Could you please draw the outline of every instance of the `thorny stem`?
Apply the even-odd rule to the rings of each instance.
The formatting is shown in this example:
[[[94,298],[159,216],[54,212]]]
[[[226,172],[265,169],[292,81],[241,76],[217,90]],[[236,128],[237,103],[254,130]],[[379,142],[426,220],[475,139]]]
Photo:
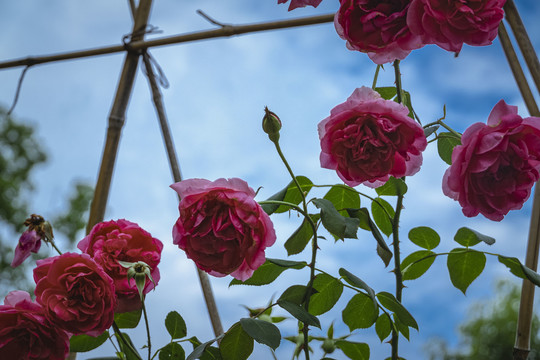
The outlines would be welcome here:
[[[399,60],[395,60],[393,64],[395,72],[395,77],[396,93],[396,101],[401,104],[402,104],[403,99],[402,98],[402,92],[401,77],[399,65],[400,61]]]
[[[393,244],[394,256],[394,262],[395,266],[394,273],[396,280],[396,298],[400,303],[402,299],[403,282],[401,268],[399,241],[399,221],[403,203],[403,195],[398,188],[398,196],[396,206],[396,211],[392,223]],[[394,328],[392,331],[391,347],[392,345],[392,360],[398,360],[398,350],[399,334]]]
[[[306,311],[309,311],[310,295],[312,291],[313,283],[315,276],[315,267],[317,251],[318,247],[317,242],[317,232],[316,227],[308,212],[306,198],[304,192],[280,148],[279,142],[277,140],[273,142],[282,161],[286,167],[301,195],[303,208],[305,214],[304,215],[312,228],[313,235],[312,248],[312,254],[310,266],[310,279],[306,291],[304,306]],[[304,337],[304,347],[305,359],[309,360],[309,337],[308,339],[309,328],[305,322],[302,329]]]

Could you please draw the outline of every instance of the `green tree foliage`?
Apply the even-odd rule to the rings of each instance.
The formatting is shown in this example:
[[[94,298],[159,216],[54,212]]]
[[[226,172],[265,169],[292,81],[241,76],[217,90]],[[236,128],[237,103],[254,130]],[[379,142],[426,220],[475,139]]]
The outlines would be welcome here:
[[[469,318],[459,327],[461,342],[459,350],[449,350],[445,341],[431,340],[426,347],[430,360],[504,360],[511,359],[514,345],[520,298],[520,289],[516,284],[501,280],[497,285],[498,297],[491,301],[473,304],[469,310]],[[531,349],[528,360],[540,360],[540,319],[537,314],[533,314]]]
[[[56,233],[60,232],[65,235],[71,245],[80,240],[79,232],[86,227],[89,206],[93,196],[93,187],[81,181],[75,183],[69,199],[67,209],[65,213],[59,215],[53,219],[52,224]]]

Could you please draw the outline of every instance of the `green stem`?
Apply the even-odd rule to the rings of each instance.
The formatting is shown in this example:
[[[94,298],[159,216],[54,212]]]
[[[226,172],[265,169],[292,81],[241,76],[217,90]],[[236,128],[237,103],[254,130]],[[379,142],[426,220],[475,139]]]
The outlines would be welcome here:
[[[401,266],[399,242],[399,223],[403,202],[403,194],[402,195],[398,188],[398,196],[396,206],[396,211],[392,223],[393,246],[394,254],[394,261],[395,267],[394,272],[396,283],[396,299],[400,302],[402,301],[403,279],[402,277]],[[394,329],[392,331],[391,347],[392,345],[392,360],[398,360],[399,333]]]
[[[51,241],[49,241],[52,246],[56,251],[59,255],[62,255],[62,253],[58,247],[56,245],[52,239]]]
[[[372,85],[372,86],[373,91],[376,87],[377,82],[379,73],[381,66],[379,63],[376,68],[374,77]]]
[[[144,298],[142,301],[142,306],[143,314],[145,322],[146,330],[147,334],[148,350],[148,359],[150,360],[151,358],[151,339],[149,325],[147,313]]]
[[[403,99],[402,98],[402,90],[401,77],[400,70],[399,66],[400,60],[395,60],[393,64],[395,72],[395,76],[396,94],[396,101],[401,104]]]
[[[134,355],[138,360],[143,360],[142,358],[129,342],[126,339],[123,335],[115,321],[114,320],[112,325],[114,330],[114,331],[117,336],[126,346]]]

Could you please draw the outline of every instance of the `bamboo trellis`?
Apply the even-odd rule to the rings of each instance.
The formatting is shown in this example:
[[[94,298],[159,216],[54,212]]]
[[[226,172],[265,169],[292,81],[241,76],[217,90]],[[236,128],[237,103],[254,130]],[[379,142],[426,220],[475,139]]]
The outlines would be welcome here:
[[[13,108],[17,101],[19,91],[26,71],[32,66],[45,63],[125,52],[125,58],[114,102],[110,111],[107,134],[87,228],[87,233],[97,223],[103,220],[106,207],[122,128],[125,122],[125,115],[140,57],[142,57],[164,141],[174,182],[181,181],[181,174],[160,91],[148,51],[152,47],[164,46],[221,37],[227,37],[264,31],[328,23],[333,22],[334,14],[330,14],[277,21],[243,25],[223,24],[213,20],[201,13],[208,20],[220,28],[159,38],[148,40],[143,40],[153,0],[140,0],[137,7],[133,0],[129,0],[134,23],[129,41],[123,44],[56,54],[16,59],[0,62],[0,69],[4,69],[24,66],[14,99]],[[509,24],[538,92],[540,92],[540,63],[513,0],[507,0],[505,6],[505,20]],[[523,280],[520,307],[513,360],[525,360],[530,352],[530,333],[534,299],[534,286],[529,280]],[[540,112],[503,21],[499,27],[499,39],[521,94],[531,116],[540,117]],[[525,265],[535,271],[537,270],[540,242],[540,197],[539,182],[535,188],[527,248],[525,259]],[[223,330],[209,280],[205,272],[198,270],[201,286],[214,332],[217,337],[222,334]],[[70,359],[75,359],[75,354],[70,354]]]

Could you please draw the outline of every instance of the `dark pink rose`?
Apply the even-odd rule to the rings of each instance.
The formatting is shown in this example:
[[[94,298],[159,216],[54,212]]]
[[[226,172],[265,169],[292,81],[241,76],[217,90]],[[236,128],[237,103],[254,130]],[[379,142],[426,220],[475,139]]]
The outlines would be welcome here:
[[[338,35],[346,41],[349,49],[367,53],[371,60],[378,64],[382,64],[399,59],[403,59],[413,50],[423,46],[421,39],[410,32],[407,23],[407,13],[411,0],[340,0],[340,7],[335,16],[334,24]]]
[[[41,236],[39,236],[35,230],[27,230],[23,232],[20,238],[17,246],[15,249],[14,257],[11,266],[15,268],[16,267],[23,263],[25,259],[29,257],[31,252],[36,253],[38,252],[41,246]]]
[[[65,360],[69,352],[69,335],[64,331],[51,323],[43,311],[42,307],[31,300],[30,296],[27,292],[21,291],[12,291],[6,297],[4,301],[4,305],[0,305],[0,359],[49,360]]]
[[[289,5],[288,11],[290,11],[300,7],[304,7],[309,5],[315,7],[315,8],[323,1],[321,0],[291,0],[290,7]],[[286,3],[290,0],[278,0],[278,4]]]
[[[377,187],[383,184],[392,176],[397,178],[414,174],[419,170],[422,163],[422,151],[428,146],[422,127],[408,116],[409,111],[407,107],[390,100],[383,100],[379,94],[370,88],[363,87],[355,90],[347,101],[333,108],[329,117],[321,121],[318,126],[321,148],[320,161],[323,168],[336,170],[339,177],[348,185],[353,187],[362,184],[372,187]]]
[[[230,274],[237,279],[243,281],[249,278],[258,267],[265,262],[265,248],[270,246],[275,242],[276,237],[271,220],[254,199],[255,193],[244,180],[236,178],[229,179],[219,179],[213,182],[205,179],[189,179],[170,185],[179,195],[181,199],[179,206],[180,216],[173,228],[173,242],[186,252],[187,257],[193,260],[199,268],[212,275],[221,277]]]
[[[113,281],[97,263],[87,254],[66,253],[62,255],[37,261],[37,266],[34,270],[34,279],[36,283],[35,293],[37,302],[43,306],[45,312],[51,321],[62,329],[74,335],[83,334],[98,336],[112,325],[116,300]]]
[[[469,0],[465,1],[447,0],[412,0],[407,17],[407,22],[411,32],[421,37],[423,42],[427,44],[435,44],[448,51],[459,52],[464,43],[475,46],[482,46],[491,44],[493,39],[497,36],[499,23],[504,18],[503,6],[506,0]]]
[[[128,269],[120,265],[118,261],[135,263],[139,261],[145,262],[151,269],[151,275],[156,285],[159,281],[160,277],[158,266],[161,260],[162,242],[140,227],[135,223],[122,219],[115,221],[108,221],[96,224],[91,231],[77,246],[81,251],[90,255],[114,280],[118,302],[116,313],[134,311],[142,307],[139,294],[134,280],[128,281],[127,276]],[[146,294],[154,288],[154,283],[147,278],[143,293]]]
[[[499,222],[511,210],[520,209],[530,195],[532,186],[539,179],[540,161],[540,118],[536,117],[522,118],[518,115],[516,106],[509,106],[502,99],[493,109],[488,118],[487,125],[482,123],[476,123],[470,126],[463,134],[461,140],[462,144],[455,147],[452,154],[452,165],[445,172],[442,185],[444,194],[460,202],[464,216],[473,217],[480,213],[489,219]]]

